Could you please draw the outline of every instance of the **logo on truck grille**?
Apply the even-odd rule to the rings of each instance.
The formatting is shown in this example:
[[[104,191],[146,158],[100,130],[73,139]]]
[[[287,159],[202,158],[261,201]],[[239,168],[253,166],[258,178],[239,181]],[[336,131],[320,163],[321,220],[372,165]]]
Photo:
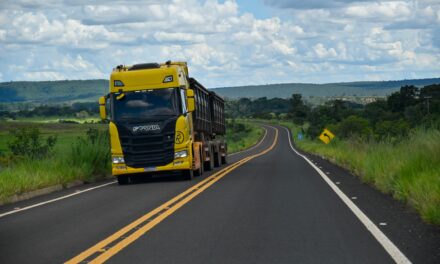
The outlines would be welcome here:
[[[151,124],[153,125],[136,126],[135,125],[132,129],[133,133],[137,133],[136,134],[145,132],[154,131],[160,130],[160,126],[157,124]]]

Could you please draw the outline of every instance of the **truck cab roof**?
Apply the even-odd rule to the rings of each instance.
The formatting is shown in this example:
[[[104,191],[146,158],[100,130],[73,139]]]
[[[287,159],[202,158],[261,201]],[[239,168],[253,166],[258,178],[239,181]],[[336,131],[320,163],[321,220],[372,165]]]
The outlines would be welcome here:
[[[188,88],[187,76],[188,76],[187,62],[173,62],[169,61],[163,64],[153,63],[149,63],[137,64],[128,66],[120,65],[113,69],[110,78],[110,91],[111,93],[132,91],[150,89],[154,89],[178,87]]]

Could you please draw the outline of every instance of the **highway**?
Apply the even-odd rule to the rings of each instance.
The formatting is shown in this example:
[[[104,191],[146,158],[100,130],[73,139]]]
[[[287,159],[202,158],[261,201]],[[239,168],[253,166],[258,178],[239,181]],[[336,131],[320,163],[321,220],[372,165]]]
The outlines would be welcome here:
[[[438,228],[423,223],[416,214],[389,197],[374,190],[343,170],[319,158],[310,155],[304,156],[293,149],[287,129],[277,126],[265,126],[267,133],[262,141],[254,148],[231,156],[227,165],[188,182],[175,177],[140,180],[133,184],[120,186],[112,181],[91,184],[50,194],[25,201],[0,207],[0,263],[232,263],[440,263],[440,232]]]

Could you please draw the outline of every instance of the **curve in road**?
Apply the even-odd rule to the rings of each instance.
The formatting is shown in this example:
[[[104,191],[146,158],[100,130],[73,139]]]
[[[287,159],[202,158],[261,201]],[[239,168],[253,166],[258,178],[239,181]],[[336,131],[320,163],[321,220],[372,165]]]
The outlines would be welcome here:
[[[318,168],[299,153],[293,152],[289,132],[284,128],[266,126],[267,131],[264,140],[252,149],[232,155],[230,166],[218,169],[193,181],[183,181],[170,178],[152,179],[142,183],[120,186],[113,184],[49,203],[0,218],[0,263],[48,263],[69,261],[73,263],[85,262],[96,263],[106,262],[115,263],[323,263],[377,263],[410,262],[396,247],[391,252],[371,230],[371,225],[353,214],[353,209],[323,176]],[[18,206],[24,207],[33,201],[29,201]]]

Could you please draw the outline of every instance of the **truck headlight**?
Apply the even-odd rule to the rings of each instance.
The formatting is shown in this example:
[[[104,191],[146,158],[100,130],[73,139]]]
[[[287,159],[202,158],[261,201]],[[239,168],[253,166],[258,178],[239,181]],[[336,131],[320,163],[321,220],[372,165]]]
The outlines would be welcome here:
[[[113,156],[112,159],[112,163],[114,164],[118,164],[125,163],[124,157],[120,156]]]
[[[187,150],[181,150],[183,151],[179,151],[175,152],[175,158],[183,158],[188,156],[188,154]]]

